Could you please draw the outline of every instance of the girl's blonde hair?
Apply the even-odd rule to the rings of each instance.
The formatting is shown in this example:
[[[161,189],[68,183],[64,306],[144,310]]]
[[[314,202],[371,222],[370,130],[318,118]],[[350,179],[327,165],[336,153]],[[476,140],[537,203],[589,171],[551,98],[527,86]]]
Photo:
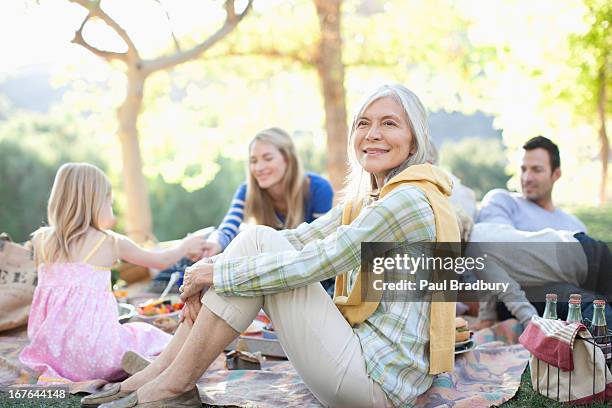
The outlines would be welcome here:
[[[400,105],[406,116],[413,139],[414,146],[411,146],[411,152],[404,162],[388,172],[384,180],[385,183],[411,165],[422,164],[426,163],[429,157],[431,149],[427,119],[427,111],[417,96],[411,91],[401,84],[388,84],[380,87],[363,101],[354,116],[349,135],[348,150],[349,169],[342,192],[342,202],[352,201],[365,202],[376,186],[373,175],[367,174],[357,159],[353,143],[357,120],[372,103],[382,98],[391,97]]]
[[[293,141],[287,132],[279,128],[274,127],[258,132],[249,144],[249,154],[254,143],[258,141],[271,144],[279,150],[287,164],[286,171],[281,181],[287,204],[285,222],[281,225],[276,215],[271,197],[268,192],[260,188],[254,176],[247,165],[247,191],[245,205],[245,219],[254,221],[258,224],[265,225],[275,228],[294,228],[304,221],[304,202],[307,191],[307,185],[301,163],[297,155]]]
[[[99,218],[102,207],[109,200],[112,191],[110,182],[104,173],[96,166],[86,163],[66,163],[59,168],[54,181],[47,207],[48,227],[44,227],[35,232],[34,236],[40,236],[45,255],[41,262],[71,261],[70,252],[85,235],[90,227],[102,231],[99,224]]]

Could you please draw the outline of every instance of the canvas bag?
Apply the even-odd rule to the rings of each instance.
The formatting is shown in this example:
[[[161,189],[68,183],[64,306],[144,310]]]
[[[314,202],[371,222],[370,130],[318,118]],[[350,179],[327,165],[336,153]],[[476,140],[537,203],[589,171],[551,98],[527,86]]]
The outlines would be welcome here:
[[[534,390],[551,399],[563,402],[571,402],[575,404],[586,404],[602,400],[606,394],[608,401],[612,401],[612,374],[606,365],[602,350],[587,341],[575,339],[572,349],[573,370],[566,371],[539,359],[532,354],[530,361],[531,381]],[[586,330],[577,332],[576,337],[593,341],[591,334]]]
[[[27,323],[34,292],[37,284],[37,273],[33,256],[33,252],[21,245],[11,242],[10,238],[5,234],[0,234],[0,331],[12,329],[23,325]]]

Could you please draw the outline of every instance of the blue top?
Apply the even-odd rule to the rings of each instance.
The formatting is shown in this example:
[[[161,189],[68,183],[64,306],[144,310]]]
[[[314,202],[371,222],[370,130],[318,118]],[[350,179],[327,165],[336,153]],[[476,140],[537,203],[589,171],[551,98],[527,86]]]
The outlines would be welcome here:
[[[551,228],[557,230],[566,230],[574,233],[579,232],[586,232],[586,227],[578,218],[565,212],[558,208],[553,211],[549,211],[530,201],[524,198],[519,193],[511,193],[503,189],[494,189],[487,193],[482,201],[482,206],[477,217],[476,222],[487,222],[511,225],[518,230],[534,232],[547,228]]]
[[[328,212],[332,208],[333,194],[333,190],[329,182],[324,178],[312,172],[307,172],[306,175],[310,179],[309,188],[309,194],[305,197],[304,204],[304,221],[309,223]],[[237,189],[228,211],[219,227],[211,236],[211,240],[218,242],[223,251],[231,241],[238,233],[244,218],[244,210],[247,188],[246,183],[242,183]],[[284,221],[284,216],[277,213],[277,217],[282,224]]]

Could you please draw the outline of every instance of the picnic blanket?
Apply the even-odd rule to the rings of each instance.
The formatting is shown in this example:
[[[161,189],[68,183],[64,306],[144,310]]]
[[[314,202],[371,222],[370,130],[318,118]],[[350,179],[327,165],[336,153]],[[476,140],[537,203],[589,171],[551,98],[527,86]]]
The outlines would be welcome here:
[[[517,320],[508,320],[474,334],[474,340],[479,348],[457,357],[455,372],[437,375],[430,390],[417,400],[417,407],[462,407],[479,408],[502,404],[514,396],[520,384],[520,379],[529,358],[529,352],[518,343],[521,327]],[[243,407],[317,407],[321,406],[304,384],[289,361],[265,361],[260,371],[225,370],[222,354],[213,364],[206,375],[202,377],[198,383],[203,402],[216,405],[235,405]],[[0,387],[17,383],[36,383],[36,374],[21,365],[18,360],[19,351],[27,344],[27,339],[22,332],[20,335],[0,336]],[[92,392],[101,386],[105,381],[91,381],[79,383],[69,383],[70,393]]]

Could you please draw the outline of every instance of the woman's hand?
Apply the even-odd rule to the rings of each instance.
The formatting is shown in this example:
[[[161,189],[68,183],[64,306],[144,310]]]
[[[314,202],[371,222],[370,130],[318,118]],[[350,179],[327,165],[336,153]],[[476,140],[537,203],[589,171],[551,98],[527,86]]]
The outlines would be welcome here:
[[[207,243],[205,238],[201,235],[189,235],[182,239],[181,245],[184,255],[185,256],[193,260],[197,260],[201,259],[203,254],[204,248]]]
[[[178,289],[181,293],[180,298],[185,301],[192,296],[200,293],[205,287],[213,285],[213,264],[209,262],[208,257],[187,268],[186,267],[183,279],[183,285]]]
[[[203,250],[203,257],[207,258],[218,254],[222,252],[222,249],[219,243],[215,242],[209,242],[211,241],[204,243]]]

